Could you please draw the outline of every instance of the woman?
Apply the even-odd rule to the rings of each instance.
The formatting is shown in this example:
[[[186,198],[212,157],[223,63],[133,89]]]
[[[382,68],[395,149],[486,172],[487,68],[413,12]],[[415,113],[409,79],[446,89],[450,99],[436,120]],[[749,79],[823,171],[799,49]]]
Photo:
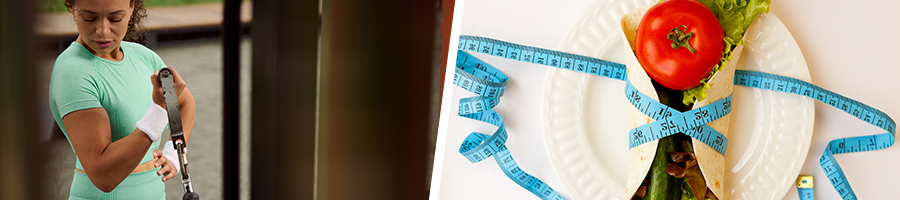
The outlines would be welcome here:
[[[159,138],[167,123],[165,105],[157,78],[158,70],[166,66],[158,55],[140,44],[123,41],[136,39],[141,20],[146,16],[142,0],[66,0],[65,4],[73,16],[79,34],[76,41],[57,57],[51,77],[49,95],[51,111],[57,123],[65,134],[77,156],[74,176],[69,199],[165,199],[164,181],[174,177],[178,169],[177,157],[169,140],[164,151],[157,150],[160,144]],[[175,82],[185,138],[190,138],[195,114],[195,101],[176,70]]]

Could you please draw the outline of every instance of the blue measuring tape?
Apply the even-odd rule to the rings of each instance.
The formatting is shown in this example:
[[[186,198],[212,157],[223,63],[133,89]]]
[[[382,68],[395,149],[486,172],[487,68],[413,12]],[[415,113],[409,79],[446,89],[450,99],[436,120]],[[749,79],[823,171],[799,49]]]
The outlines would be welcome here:
[[[625,92],[626,96],[633,106],[646,115],[657,121],[646,124],[629,131],[629,149],[642,144],[672,135],[681,132],[708,145],[724,156],[727,145],[728,139],[723,135],[714,129],[705,124],[716,120],[730,113],[732,95],[707,105],[683,113],[652,99],[634,88],[630,81],[626,81],[626,87]]]
[[[521,45],[488,38],[473,36],[461,35],[458,46],[458,50],[472,51],[509,59],[548,66],[601,76],[618,80],[626,80],[626,66],[622,64],[612,62],[590,57],[540,48]]]
[[[462,143],[459,152],[471,162],[476,163],[493,156],[496,161],[507,176],[522,187],[545,200],[563,200],[562,196],[542,181],[523,171],[517,164],[505,145],[508,135],[502,121],[502,117],[492,109],[499,103],[499,97],[503,96],[508,79],[505,74],[495,68],[463,51],[459,51],[457,58],[453,84],[479,95],[479,96],[460,99],[458,115],[498,126],[497,130],[490,136],[473,131]]]
[[[625,90],[630,102],[639,110],[658,121],[641,126],[629,132],[629,148],[683,131],[690,136],[699,140],[713,148],[724,155],[728,140],[720,133],[705,124],[730,113],[731,96],[709,105],[683,113],[679,112],[652,99],[634,89],[629,83]],[[628,82],[626,76],[626,65],[580,55],[521,45],[493,39],[474,36],[461,35],[458,45],[459,50],[474,51],[500,57],[526,62],[591,74]],[[713,111],[712,116],[709,111]]]
[[[814,193],[813,188],[814,186],[813,181],[813,177],[808,175],[800,175],[802,176],[798,176],[797,183],[798,194],[801,200],[814,200]]]
[[[856,198],[842,170],[834,158],[833,154],[878,150],[892,146],[894,142],[896,124],[888,115],[869,106],[799,79],[760,72],[736,70],[734,84],[744,86],[790,93],[810,97],[842,110],[864,121],[888,131],[879,135],[844,138],[831,141],[820,159],[820,164],[834,187],[841,197],[846,200],[855,200]],[[488,79],[490,74],[498,75],[491,84],[504,84],[509,79],[499,71],[461,50],[470,51],[526,62],[591,74],[619,80],[627,81],[625,65],[585,56],[528,46],[482,37],[461,35],[458,43],[459,55],[457,61],[457,72],[454,76],[454,84],[480,95],[485,92],[475,92],[478,86],[494,89],[501,96],[504,88],[490,85],[486,82],[478,84],[456,84],[464,77],[476,77],[476,73]],[[671,132],[684,132],[708,145],[724,155],[727,144],[726,138],[705,124],[727,114],[731,107],[731,97],[726,98],[701,108],[681,113],[649,98],[635,90],[627,82],[626,89],[626,96],[632,104],[643,113],[657,120],[653,123],[644,125],[629,132],[629,148],[664,137]],[[460,116],[464,115],[463,109],[476,109],[476,99],[480,99],[482,108],[491,104],[479,117],[483,120],[489,113],[494,122],[484,121],[500,127],[494,135],[477,137],[505,141],[506,133],[499,116],[490,109],[500,100],[495,97],[475,97],[460,100]],[[459,63],[461,58],[464,64],[469,59],[477,60],[472,68],[490,69],[483,72],[472,71],[469,75],[459,74],[466,71]],[[461,151],[466,148],[468,143],[464,142]],[[534,189],[519,183],[530,191]],[[656,132],[650,131],[653,127],[658,127]],[[473,145],[483,141],[474,140]],[[639,106],[647,106],[644,110]],[[465,105],[471,108],[461,108]],[[466,115],[475,114],[466,112]],[[509,177],[514,180],[514,176]]]
[[[833,155],[837,154],[878,150],[892,146],[894,142],[896,124],[888,115],[879,110],[854,100],[804,81],[794,78],[760,72],[737,70],[735,74],[734,84],[744,86],[777,91],[806,96],[817,100],[846,112],[861,120],[887,131],[886,133],[876,135],[842,138],[830,141],[819,161],[821,166],[832,185],[841,197],[846,200],[853,200],[858,199],[847,181],[846,177]]]

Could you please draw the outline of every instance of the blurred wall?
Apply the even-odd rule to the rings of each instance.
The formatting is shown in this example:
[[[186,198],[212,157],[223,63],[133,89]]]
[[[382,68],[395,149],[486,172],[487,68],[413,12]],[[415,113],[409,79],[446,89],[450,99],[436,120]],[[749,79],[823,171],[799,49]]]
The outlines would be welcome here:
[[[251,199],[313,199],[315,168],[316,98],[317,86],[319,15],[319,0],[259,0],[254,2],[253,11],[252,45],[251,146],[250,170],[251,174]]]
[[[434,82],[440,61],[439,14],[440,4],[439,0],[402,0],[382,1],[360,0],[325,0],[323,6],[321,49],[319,131],[317,194],[318,199],[426,199],[428,194],[428,176],[430,161],[429,135],[434,133],[430,127],[432,121],[438,121],[431,114],[435,90]]]
[[[43,199],[39,190],[39,181],[44,180],[41,173],[37,170],[42,162],[43,153],[37,145],[37,95],[33,55],[35,50],[30,42],[34,42],[31,24],[33,7],[30,1],[5,1],[0,1],[0,199]]]
[[[439,0],[376,1],[356,0],[293,1],[289,0],[254,1],[253,60],[251,195],[254,199],[426,199],[428,194],[429,150],[430,121],[434,121],[431,111],[434,102],[434,80],[439,61]]]

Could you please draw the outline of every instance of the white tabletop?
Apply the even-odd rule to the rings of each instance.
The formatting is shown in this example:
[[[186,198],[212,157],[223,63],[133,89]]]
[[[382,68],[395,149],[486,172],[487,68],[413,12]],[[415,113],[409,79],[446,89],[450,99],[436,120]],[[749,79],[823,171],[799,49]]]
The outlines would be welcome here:
[[[896,74],[900,74],[900,64],[896,64],[900,39],[896,34],[900,29],[895,20],[900,18],[900,1],[872,0],[862,4],[831,1],[797,0],[777,0],[770,6],[770,12],[776,14],[788,28],[800,47],[809,67],[813,83],[867,104],[895,117],[900,116],[900,104],[893,103],[900,97],[900,89],[895,86]],[[445,82],[445,94],[442,107],[442,119],[435,159],[435,173],[432,185],[432,198],[445,199],[539,199],[506,177],[493,159],[471,164],[458,151],[459,145],[468,134],[475,131],[491,135],[496,128],[489,124],[457,116],[456,111],[459,99],[475,95],[449,83]],[[525,45],[554,49],[574,21],[595,0],[457,0],[456,21],[453,25],[461,35],[477,35]],[[495,110],[502,116],[509,133],[509,139],[506,144],[522,170],[544,181],[568,200],[569,196],[550,164],[544,145],[540,117],[541,96],[546,67],[478,54],[473,54],[507,74],[511,78],[507,90]],[[808,156],[800,174],[815,176],[816,199],[841,199],[829,184],[817,160],[830,140],[843,137],[878,134],[883,131],[839,110],[822,103],[816,103],[816,118],[813,136]],[[894,184],[900,177],[895,167],[900,165],[900,148],[892,147],[884,150],[838,155],[836,156],[859,199],[884,199],[894,196]],[[799,199],[795,190],[791,189],[783,199]],[[453,62],[449,62],[448,73],[452,76]]]

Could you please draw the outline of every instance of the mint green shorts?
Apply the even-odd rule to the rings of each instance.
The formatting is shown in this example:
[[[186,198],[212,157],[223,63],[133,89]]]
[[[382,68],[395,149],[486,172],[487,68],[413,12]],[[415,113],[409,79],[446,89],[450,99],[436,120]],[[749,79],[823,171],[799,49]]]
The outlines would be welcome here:
[[[104,192],[95,187],[86,174],[75,172],[72,184],[70,190],[69,200],[159,200],[165,200],[165,185],[162,180],[162,176],[155,173],[161,168],[159,167],[150,170],[137,173],[133,173],[128,176],[113,190],[109,193]]]

